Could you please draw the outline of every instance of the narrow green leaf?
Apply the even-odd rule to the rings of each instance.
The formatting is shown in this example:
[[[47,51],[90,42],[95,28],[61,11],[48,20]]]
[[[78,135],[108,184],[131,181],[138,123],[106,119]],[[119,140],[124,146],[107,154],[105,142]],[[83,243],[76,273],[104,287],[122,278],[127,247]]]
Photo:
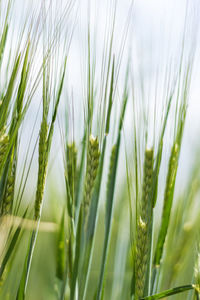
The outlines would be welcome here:
[[[185,292],[189,290],[194,289],[193,285],[186,285],[184,286],[176,287],[162,292],[154,295],[145,297],[140,299],[141,300],[153,300],[160,299],[171,296],[172,295],[174,295],[180,293]]]
[[[16,300],[24,300],[25,298],[28,281],[30,270],[33,253],[36,240],[38,231],[38,227],[37,230],[33,230],[32,235],[31,233],[31,238],[25,261],[23,270],[19,286],[17,294]]]
[[[67,60],[67,56],[65,59],[63,71],[60,81],[58,90],[56,98],[55,105],[54,109],[51,123],[50,127],[49,132],[47,143],[47,154],[49,153],[51,146],[53,134],[55,122],[57,114],[58,109],[58,105],[59,105],[62,92],[63,88],[64,81],[66,69]]]
[[[4,27],[3,32],[1,37],[0,46],[0,66],[1,68],[2,60],[3,56],[6,43],[8,30],[8,24],[4,24]]]
[[[86,146],[86,131],[85,131],[82,144],[81,162],[80,167],[77,178],[77,188],[75,196],[75,226],[76,228],[78,223],[80,210],[81,201],[83,200],[82,197],[82,192],[84,180],[84,169],[86,154],[87,147]]]
[[[107,189],[106,207],[105,226],[105,230],[104,243],[100,274],[98,286],[96,299],[100,300],[102,297],[102,293],[104,276],[108,251],[110,236],[112,220],[113,210],[113,204],[115,187],[117,170],[118,163],[119,153],[121,138],[121,132],[126,108],[128,97],[127,93],[125,88],[124,98],[120,120],[118,132],[117,144],[114,146],[112,151],[110,165],[110,170]]]
[[[70,300],[73,300],[75,297],[75,291],[77,282],[77,278],[79,267],[80,256],[81,246],[81,238],[83,222],[82,221],[82,214],[83,212],[81,207],[80,211],[78,223],[76,235],[76,240],[75,255],[73,267],[72,281],[70,293]]]
[[[82,274],[80,286],[80,299],[84,299],[87,287],[88,278],[91,260],[91,256],[93,245],[93,239],[96,227],[97,214],[99,199],[103,171],[104,159],[107,141],[107,136],[109,132],[110,120],[113,98],[114,67],[114,58],[113,60],[113,64],[111,80],[110,87],[110,92],[106,122],[106,134],[104,135],[102,151],[101,152],[99,167],[95,184],[94,189],[92,194],[91,203],[86,231],[86,245],[84,253],[84,258]]]
[[[159,265],[162,256],[164,244],[167,233],[167,229],[168,229],[171,211],[174,192],[175,183],[176,179],[176,175],[178,166],[179,148],[177,144],[175,143],[176,144],[172,147],[171,154],[169,165],[167,179],[165,190],[164,204],[162,218],[160,230],[155,253],[154,265]]]
[[[7,114],[9,107],[13,92],[14,87],[17,74],[19,67],[21,55],[20,53],[17,58],[13,67],[12,73],[10,79],[5,96],[4,95],[2,106],[1,104],[0,115],[0,128],[3,128],[7,119]]]
[[[114,81],[114,73],[115,59],[113,58],[112,72],[111,77],[110,91],[109,98],[108,110],[107,114],[106,129],[105,134],[107,135],[109,132],[110,124],[110,120],[111,112],[113,101],[113,95],[114,89],[113,91]]]
[[[174,89],[173,88],[169,97],[167,108],[165,115],[160,138],[159,143],[158,151],[157,155],[156,162],[154,170],[153,183],[153,201],[153,207],[155,207],[157,199],[158,180],[160,169],[161,162],[162,158],[163,148],[163,140],[166,129],[169,113],[171,106],[174,93]]]
[[[29,42],[27,46],[27,47],[24,59],[21,75],[21,78],[18,90],[17,99],[17,111],[18,117],[21,113],[23,104],[23,100],[25,92],[27,85],[28,74],[30,69],[29,61],[28,58],[29,58],[30,42]]]

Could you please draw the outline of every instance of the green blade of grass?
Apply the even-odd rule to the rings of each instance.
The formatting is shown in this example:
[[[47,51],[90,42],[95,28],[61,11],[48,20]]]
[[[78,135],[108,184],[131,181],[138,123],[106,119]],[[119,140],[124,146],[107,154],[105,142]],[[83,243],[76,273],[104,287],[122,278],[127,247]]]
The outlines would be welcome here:
[[[176,143],[175,144],[172,148],[171,153],[171,158],[170,158],[168,174],[166,186],[165,196],[164,205],[165,205],[163,209],[162,222],[160,229],[159,235],[156,248],[155,255],[154,265],[159,265],[162,256],[164,244],[169,224],[170,214],[172,206],[172,201],[173,199],[176,176],[178,166],[178,162],[179,148]]]
[[[0,122],[0,128],[3,128],[7,119],[7,114],[9,107],[9,106],[13,92],[14,87],[20,63],[21,54],[19,54],[17,58],[13,67],[12,73],[10,79],[6,93],[3,99],[3,104],[2,102],[0,113],[1,113]]]
[[[165,298],[176,294],[188,291],[194,289],[193,285],[186,285],[184,286],[176,287],[162,292],[154,295],[145,297],[140,299],[141,300],[153,300]]]
[[[37,230],[33,230],[32,234],[31,235],[30,245],[29,246],[26,257],[22,274],[22,277],[21,277],[19,286],[17,294],[16,300],[24,300],[25,298],[28,281],[30,270],[33,253],[33,250],[35,245],[38,232],[39,222],[37,224]]]
[[[179,152],[180,150],[179,146],[175,143],[171,151],[171,155],[168,168],[168,172],[165,190],[164,203],[162,216],[161,225],[160,229],[156,246],[155,254],[153,264],[152,291],[157,277],[159,270],[160,262],[163,254],[164,244],[166,237],[169,225],[170,218],[173,200],[176,177],[178,165]]]
[[[4,52],[6,42],[7,38],[8,28],[8,24],[5,24],[4,27],[3,32],[1,37],[0,46],[0,67],[1,69],[2,60]]]
[[[86,131],[85,131],[83,139],[82,146],[81,160],[80,169],[78,173],[77,184],[77,189],[75,197],[75,227],[77,227],[78,222],[79,218],[80,206],[82,200],[82,192],[84,180],[84,169],[86,152],[87,148],[86,143]]]
[[[183,82],[183,90],[182,94],[181,103],[179,109],[177,108],[176,117],[178,120],[176,131],[174,144],[172,148],[171,153],[168,169],[167,179],[165,189],[164,203],[162,216],[161,225],[156,246],[155,254],[153,264],[153,269],[151,287],[151,291],[153,291],[155,284],[158,279],[157,277],[159,273],[160,264],[163,254],[164,245],[168,230],[169,225],[172,206],[174,195],[174,191],[175,185],[178,166],[179,157],[182,143],[183,134],[185,122],[187,109],[187,96],[188,96],[187,92],[189,87],[190,77],[190,63],[185,71]],[[178,107],[178,99],[177,101],[177,105]]]
[[[111,228],[111,224],[113,212],[113,204],[115,187],[117,170],[119,153],[121,141],[121,132],[123,124],[125,113],[128,98],[127,91],[125,88],[124,98],[118,132],[117,142],[113,149],[111,157],[111,164],[110,169],[109,180],[107,188],[108,189],[106,201],[106,206],[105,227],[105,231],[104,242],[103,251],[99,281],[98,286],[96,297],[96,299],[100,300],[102,297],[102,293],[104,276],[108,251],[110,235]]]
[[[174,90],[172,90],[171,94],[168,101],[167,109],[165,115],[163,124],[160,138],[159,142],[159,146],[157,155],[155,167],[154,171],[153,182],[153,207],[155,207],[157,199],[158,181],[159,174],[162,157],[163,149],[163,140],[166,129],[169,113],[171,106],[174,93]]]
[[[114,68],[115,64],[113,59],[112,73],[111,75],[110,90],[108,108],[106,120],[106,133],[104,137],[102,151],[101,153],[99,167],[97,176],[91,200],[91,205],[90,207],[88,220],[86,232],[86,244],[84,254],[83,270],[82,275],[80,286],[80,292],[79,299],[84,299],[86,295],[86,292],[89,272],[91,261],[91,257],[93,245],[93,239],[96,227],[97,214],[99,199],[103,170],[105,151],[106,150],[107,138],[109,131],[111,111],[112,110],[113,96],[114,74]]]
[[[80,210],[78,223],[76,235],[76,239],[75,254],[74,262],[73,267],[72,281],[70,293],[70,300],[73,300],[75,296],[76,285],[77,281],[78,272],[79,268],[79,264],[81,248],[81,238],[83,222],[82,221],[82,214],[83,212],[81,207]]]
[[[27,82],[30,69],[29,53],[30,51],[30,42],[28,42],[28,43],[25,54],[23,65],[21,73],[21,79],[18,90],[16,104],[17,102],[17,112],[18,118],[20,115],[22,110],[23,104],[23,100],[24,96],[27,86]]]
[[[55,122],[57,114],[58,109],[58,105],[59,105],[63,88],[64,80],[66,71],[67,57],[67,55],[65,58],[63,70],[59,85],[59,86],[56,98],[55,105],[54,109],[51,123],[49,131],[49,133],[47,141],[47,155],[49,154],[51,146],[53,133],[54,129]]]

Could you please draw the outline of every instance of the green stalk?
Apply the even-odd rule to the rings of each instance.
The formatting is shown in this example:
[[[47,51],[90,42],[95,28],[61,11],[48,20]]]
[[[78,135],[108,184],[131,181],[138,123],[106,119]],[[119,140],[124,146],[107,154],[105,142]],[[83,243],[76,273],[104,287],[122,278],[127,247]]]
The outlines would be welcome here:
[[[80,210],[78,223],[76,235],[75,251],[75,255],[73,267],[73,271],[71,283],[70,296],[70,300],[73,300],[75,297],[75,293],[76,289],[78,272],[79,266],[80,257],[81,249],[81,236],[83,223],[82,220],[82,216],[83,212],[81,207]]]

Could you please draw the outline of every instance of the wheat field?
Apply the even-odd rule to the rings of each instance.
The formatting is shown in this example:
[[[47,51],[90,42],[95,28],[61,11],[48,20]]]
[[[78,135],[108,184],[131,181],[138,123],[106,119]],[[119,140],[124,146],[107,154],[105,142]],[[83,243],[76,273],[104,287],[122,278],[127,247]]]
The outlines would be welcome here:
[[[199,95],[200,64],[199,27],[200,6],[197,0],[153,1],[81,0],[27,0],[0,0],[0,299],[4,300],[93,300],[129,300],[177,299],[200,300],[200,215],[199,202],[200,190]]]

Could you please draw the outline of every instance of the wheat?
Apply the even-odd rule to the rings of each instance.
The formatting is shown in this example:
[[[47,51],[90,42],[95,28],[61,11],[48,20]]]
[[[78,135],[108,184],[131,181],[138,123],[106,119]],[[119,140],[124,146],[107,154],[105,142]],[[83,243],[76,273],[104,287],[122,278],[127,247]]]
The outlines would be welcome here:
[[[144,171],[143,186],[142,198],[140,202],[139,213],[137,225],[137,231],[136,250],[135,273],[136,275],[135,290],[136,300],[143,296],[147,266],[147,258],[149,249],[148,248],[148,238],[149,214],[149,210],[152,192],[153,168],[153,150],[151,149],[145,151]]]
[[[98,167],[99,163],[99,156],[100,156],[98,139],[93,137],[92,134],[89,139],[87,157],[86,177],[85,180],[84,199],[84,206],[85,214],[87,214],[88,207],[90,203],[92,193],[95,181],[97,174]]]
[[[16,159],[14,151],[13,150],[12,156],[10,160],[10,162],[7,176],[7,180],[6,185],[5,194],[2,205],[2,210],[1,215],[5,215],[11,213],[13,205],[14,197],[14,193],[16,169]]]
[[[9,137],[7,133],[6,135],[5,128],[3,128],[0,132],[0,168],[3,162],[4,158],[7,148],[9,141]]]
[[[41,207],[44,191],[46,175],[47,163],[47,142],[48,126],[46,120],[43,120],[41,126],[40,132],[39,147],[39,157],[38,164],[39,162],[38,173],[38,178],[36,194],[35,205],[35,219],[37,219],[40,217],[40,213]]]

